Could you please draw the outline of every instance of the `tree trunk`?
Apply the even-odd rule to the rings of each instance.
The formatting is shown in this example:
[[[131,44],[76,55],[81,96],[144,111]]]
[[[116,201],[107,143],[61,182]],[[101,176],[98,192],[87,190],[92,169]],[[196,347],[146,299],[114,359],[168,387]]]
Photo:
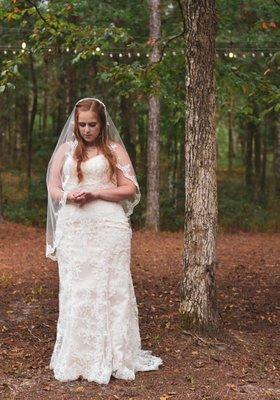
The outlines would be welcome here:
[[[255,124],[254,133],[254,163],[255,181],[257,193],[259,194],[261,185],[261,132],[259,123],[254,122],[254,126]],[[254,101],[253,107],[254,113],[254,117],[257,118],[259,113],[257,104]]]
[[[265,202],[266,198],[266,177],[267,157],[267,127],[265,126],[263,126],[262,145],[262,150],[261,169],[261,191],[263,202]]]
[[[30,54],[30,68],[32,84],[32,107],[30,117],[28,136],[28,157],[27,170],[28,188],[28,192],[30,195],[31,185],[31,179],[32,161],[32,157],[33,135],[33,131],[35,119],[37,111],[38,96],[37,79],[35,70],[34,66],[34,62],[32,54]]]
[[[152,88],[152,92],[149,97],[149,115],[147,161],[148,170],[147,181],[147,198],[146,217],[145,224],[146,228],[158,231],[159,227],[159,161],[160,139],[160,112],[159,89],[159,81],[155,81]],[[161,18],[160,17],[160,0],[149,0],[150,14],[150,42],[152,46],[152,50],[150,58],[150,63],[153,64],[158,62],[160,56],[157,42],[160,37]]]
[[[123,96],[121,98],[121,104],[122,124],[122,128],[124,140],[125,145],[130,156],[133,165],[135,168],[135,157],[136,159],[135,148],[136,122],[134,109],[133,104],[133,100],[130,96],[128,99]]]
[[[275,190],[278,195],[280,195],[280,117],[279,113],[278,113],[275,125],[275,131],[276,135],[275,142],[275,160],[274,164],[275,172]]]
[[[217,334],[220,328],[218,316],[215,275],[217,223],[217,183],[216,178],[217,156],[216,148],[215,119],[216,106],[215,101],[215,78],[214,73],[215,51],[216,21],[215,0],[204,0],[199,2],[195,0],[184,0],[183,5],[183,11],[187,30],[186,37],[186,109],[185,144],[185,188],[186,192],[185,209],[184,244],[184,267],[182,287],[182,299],[179,310],[182,316],[182,325],[185,329],[207,334]]]
[[[253,176],[253,140],[255,128],[254,124],[250,119],[245,126],[245,136],[246,134],[245,141],[246,146],[245,153],[245,182],[247,193],[252,196],[254,183]]]
[[[2,169],[4,164],[3,161],[3,135],[5,128],[4,123],[3,125],[4,119],[5,118],[0,118],[1,125],[0,132],[0,223],[4,222],[3,221],[4,209],[3,193],[2,176]],[[2,100],[0,103],[1,107],[2,105]]]
[[[231,94],[230,97],[230,103],[228,113],[228,170],[231,171],[232,169],[234,155],[234,151],[233,132],[233,98]]]

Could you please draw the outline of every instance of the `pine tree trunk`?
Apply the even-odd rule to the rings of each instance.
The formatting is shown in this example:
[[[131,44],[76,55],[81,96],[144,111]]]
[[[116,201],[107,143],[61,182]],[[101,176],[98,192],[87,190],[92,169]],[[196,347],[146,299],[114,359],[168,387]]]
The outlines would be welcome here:
[[[219,330],[215,276],[217,223],[217,193],[216,170],[217,159],[215,125],[215,114],[216,110],[215,97],[215,80],[214,73],[215,51],[216,21],[215,0],[203,0],[199,2],[195,0],[184,0],[183,5],[183,11],[187,29],[186,38],[186,103],[185,150],[185,188],[186,192],[184,238],[184,266],[182,288],[182,300],[180,306],[180,312],[182,316],[182,326],[186,329],[209,334],[216,334]]]
[[[158,231],[159,227],[159,158],[160,136],[160,104],[158,92],[159,92],[159,82],[155,82],[152,92],[149,97],[149,120],[148,133],[147,164],[148,168],[147,183],[147,198],[146,217],[145,224],[146,228]],[[156,63],[159,59],[159,51],[157,42],[160,37],[160,28],[161,24],[160,11],[160,0],[149,0],[150,12],[150,42],[152,45],[152,50],[150,58],[150,64]]]
[[[261,133],[260,126],[259,124],[255,122],[254,125],[254,139],[253,137],[254,143],[254,165],[255,181],[255,185],[256,185],[255,189],[259,195],[261,183]],[[254,102],[253,104],[254,116],[257,119],[259,115],[258,105]]]
[[[34,65],[34,60],[32,54],[30,54],[30,69],[32,85],[32,107],[30,117],[28,136],[28,153],[27,170],[28,188],[28,192],[30,196],[31,186],[31,179],[32,163],[33,131],[35,120],[35,119],[37,112],[38,95],[37,78],[36,73]]]
[[[262,145],[262,150],[261,169],[261,188],[262,198],[264,202],[266,199],[266,178],[267,158],[267,127],[265,126],[263,126]]]
[[[130,156],[133,165],[135,168],[135,131],[136,133],[135,126],[135,119],[133,115],[134,110],[133,105],[133,101],[131,97],[127,98],[126,99],[123,95],[121,98],[121,104],[122,124],[122,128],[125,145]]]
[[[246,146],[245,153],[245,181],[246,189],[248,194],[251,195],[253,194],[254,179],[253,178],[253,139],[255,130],[255,126],[253,122],[249,120],[245,126],[245,136],[246,134],[245,141]]]
[[[275,126],[276,127],[275,132],[276,132],[275,147],[275,160],[274,164],[275,168],[275,190],[278,195],[280,195],[280,117],[279,113],[278,113]]]
[[[234,154],[234,150],[233,131],[233,99],[231,94],[230,97],[230,104],[228,112],[228,170],[230,171],[232,170]]]

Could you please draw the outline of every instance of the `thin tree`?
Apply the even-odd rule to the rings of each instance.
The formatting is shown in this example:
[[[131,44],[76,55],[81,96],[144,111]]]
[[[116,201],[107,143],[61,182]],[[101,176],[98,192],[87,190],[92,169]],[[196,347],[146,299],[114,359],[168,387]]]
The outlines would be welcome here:
[[[280,195],[280,115],[278,114],[276,118],[275,129],[275,190],[278,195]]]
[[[159,91],[159,83],[155,82],[149,97],[149,119],[148,134],[147,157],[147,200],[145,226],[150,229],[157,230],[159,229],[159,159],[160,137],[160,103],[158,91]],[[160,13],[160,0],[149,0],[150,16],[150,37],[149,42],[152,46],[152,50],[150,56],[150,64],[158,63],[160,56],[158,45],[158,41],[160,37],[161,20]]]
[[[216,257],[217,213],[217,193],[216,170],[217,157],[216,153],[215,114],[216,113],[214,68],[215,56],[216,18],[215,0],[185,0],[182,4],[184,21],[186,26],[186,114],[185,137],[185,188],[186,192],[185,205],[184,248],[184,263],[182,287],[182,298],[180,306],[180,312],[182,316],[182,324],[185,329],[207,334],[216,334],[219,330],[219,324],[216,295],[215,271]]]

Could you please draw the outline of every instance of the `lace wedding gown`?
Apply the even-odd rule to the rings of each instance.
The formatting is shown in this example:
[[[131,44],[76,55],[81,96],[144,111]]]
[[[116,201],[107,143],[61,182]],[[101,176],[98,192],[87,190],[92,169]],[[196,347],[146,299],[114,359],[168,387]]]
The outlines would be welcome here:
[[[66,203],[59,211],[56,234],[58,239],[57,255],[59,274],[59,313],[55,343],[49,366],[54,372],[54,377],[60,381],[76,380],[80,376],[88,380],[108,385],[111,375],[118,379],[135,380],[135,372],[142,371],[156,370],[163,362],[161,358],[152,355],[150,350],[141,350],[137,304],[130,269],[131,245],[132,229],[120,203],[98,199],[81,206]],[[76,162],[70,154],[64,165],[67,171],[68,178],[66,190],[87,189],[91,190],[116,186],[109,181],[107,171],[108,161],[102,153],[83,162],[84,180],[79,184],[76,177]]]

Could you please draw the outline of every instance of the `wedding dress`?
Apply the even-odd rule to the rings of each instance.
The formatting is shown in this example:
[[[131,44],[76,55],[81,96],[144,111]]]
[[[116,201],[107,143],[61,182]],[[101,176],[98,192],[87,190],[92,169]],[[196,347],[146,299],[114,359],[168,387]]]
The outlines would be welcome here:
[[[139,330],[138,311],[130,268],[132,231],[127,217],[120,203],[97,199],[80,207],[76,204],[66,203],[59,212],[56,231],[57,243],[57,256],[59,272],[59,313],[55,343],[49,366],[54,372],[55,378],[60,381],[75,380],[81,376],[89,381],[94,381],[100,384],[108,384],[111,376],[121,379],[134,380],[136,371],[157,370],[164,361],[159,357],[153,356],[151,350],[142,350]],[[96,155],[83,162],[84,181],[78,183],[76,175],[76,162],[70,153],[63,167],[68,178],[64,189],[69,190],[87,189],[91,190],[114,187],[116,185],[109,180],[107,171],[108,161],[103,154]]]

